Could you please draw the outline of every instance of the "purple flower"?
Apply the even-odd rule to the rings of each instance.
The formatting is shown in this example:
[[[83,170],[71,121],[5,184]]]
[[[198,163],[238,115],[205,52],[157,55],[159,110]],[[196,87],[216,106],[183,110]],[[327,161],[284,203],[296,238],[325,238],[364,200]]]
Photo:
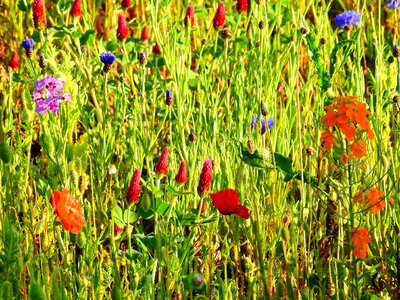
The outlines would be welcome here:
[[[260,133],[263,134],[266,132],[266,120],[262,117],[264,116],[260,116],[261,128]]]
[[[400,0],[389,0],[391,1],[387,1],[385,4],[386,7],[390,8],[395,9],[400,7]]]
[[[273,119],[270,117],[267,119],[267,125],[269,129],[271,129],[275,123]]]
[[[173,101],[172,97],[173,98],[172,92],[168,89],[166,91],[165,97],[166,96],[165,102],[167,105],[171,105]]]
[[[253,117],[250,124],[250,127],[253,131],[256,127],[257,123],[257,117]]]
[[[334,18],[335,25],[340,28],[345,28],[350,27],[350,26],[359,24],[360,20],[360,16],[358,12],[354,11],[344,11],[344,12],[338,15]]]
[[[65,100],[71,102],[70,94],[63,89],[65,82],[60,79],[48,76],[43,79],[36,81],[35,87],[37,87],[33,93],[32,98],[35,103],[36,103],[36,107],[35,111],[44,115],[48,111],[57,112],[60,104]]]

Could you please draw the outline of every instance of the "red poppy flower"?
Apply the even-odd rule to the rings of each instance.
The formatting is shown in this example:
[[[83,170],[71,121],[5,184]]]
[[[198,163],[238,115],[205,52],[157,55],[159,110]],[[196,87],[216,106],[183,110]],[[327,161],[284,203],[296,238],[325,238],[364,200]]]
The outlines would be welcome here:
[[[59,190],[54,191],[51,197],[50,202],[53,208],[55,213],[60,219],[63,225],[65,230],[69,231],[74,234],[79,233],[83,228],[85,224],[85,220],[84,213],[83,209],[77,200],[71,195],[70,195],[68,190],[64,189],[61,193]]]
[[[210,195],[211,199],[212,199],[213,203],[221,214],[226,215],[235,214],[245,219],[249,219],[249,211],[247,207],[239,204],[239,197],[236,191],[232,189],[226,189]]]

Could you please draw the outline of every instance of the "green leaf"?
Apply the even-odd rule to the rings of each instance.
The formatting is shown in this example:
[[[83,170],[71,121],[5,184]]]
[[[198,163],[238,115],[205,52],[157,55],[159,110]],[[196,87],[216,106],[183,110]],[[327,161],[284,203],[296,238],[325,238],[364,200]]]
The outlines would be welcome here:
[[[107,51],[112,52],[117,49],[118,45],[116,42],[113,42],[111,41],[107,43],[105,48],[106,48]]]
[[[17,8],[18,6],[18,9],[24,12],[26,12],[30,10],[30,6],[27,2],[26,0],[20,0],[18,3]]]
[[[118,226],[122,228],[125,224],[122,209],[117,205],[113,208],[112,213],[114,220],[114,221]]]
[[[81,38],[83,34],[82,33],[82,32],[78,30],[79,31],[76,31],[72,32],[72,37],[75,38]]]
[[[137,215],[134,211],[128,209],[124,211],[123,217],[124,223],[128,223],[132,224],[133,223],[137,220],[138,216]]]
[[[239,156],[244,163],[249,165],[260,169],[264,169],[267,167],[271,167],[271,153],[265,150],[263,154],[258,150],[257,150],[252,153],[251,153],[246,149],[244,148],[242,143],[241,142],[237,142],[237,148],[239,152]]]
[[[168,203],[164,202],[159,198],[157,200],[156,198],[157,213],[161,215],[165,215],[166,212],[170,206]]]

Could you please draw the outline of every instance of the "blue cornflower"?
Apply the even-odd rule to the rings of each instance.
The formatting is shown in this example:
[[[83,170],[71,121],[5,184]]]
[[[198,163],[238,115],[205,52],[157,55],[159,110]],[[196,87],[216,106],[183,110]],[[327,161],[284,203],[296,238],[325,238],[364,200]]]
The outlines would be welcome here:
[[[359,24],[360,20],[360,16],[358,12],[354,11],[344,11],[344,12],[338,15],[334,18],[335,25],[340,28],[344,28]]]
[[[267,128],[266,127],[266,120],[262,117],[264,116],[260,116],[261,128],[260,133],[263,134],[265,133]]]
[[[270,116],[267,120],[267,125],[270,130],[274,125],[276,123],[274,121]]]
[[[105,64],[111,65],[115,60],[116,59],[114,55],[110,53],[109,53],[104,52],[100,54],[100,61]]]
[[[33,48],[32,50],[34,43],[35,42],[31,39],[26,39],[21,42],[21,46],[26,50],[26,54],[29,58],[30,57],[33,55]]]
[[[172,92],[168,89],[167,88],[165,95],[166,97],[165,102],[167,105],[171,105],[173,101],[172,97],[173,99]]]
[[[389,0],[391,1],[387,1],[385,4],[386,7],[390,8],[395,9],[400,7],[400,0]]]
[[[104,65],[103,71],[107,73],[111,68],[111,64],[115,61],[116,57],[113,54],[104,52],[100,54],[100,61],[105,64]]]

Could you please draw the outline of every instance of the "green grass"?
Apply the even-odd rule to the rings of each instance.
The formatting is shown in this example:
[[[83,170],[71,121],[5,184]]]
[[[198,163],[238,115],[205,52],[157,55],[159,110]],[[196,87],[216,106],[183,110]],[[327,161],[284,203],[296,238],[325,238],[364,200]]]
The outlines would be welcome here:
[[[397,12],[386,8],[383,1],[252,1],[248,13],[238,15],[234,1],[226,1],[227,13],[226,22],[233,36],[223,41],[211,24],[219,1],[194,1],[196,25],[186,29],[183,23],[187,1],[132,1],[138,8],[138,17],[128,22],[133,35],[123,43],[116,38],[117,16],[122,10],[118,1],[84,1],[82,18],[75,19],[68,14],[72,1],[47,1],[47,28],[41,32],[34,29],[30,1],[4,0],[0,7],[0,81],[0,144],[0,294],[5,299],[154,299],[326,299],[388,299],[397,297],[400,277],[399,232],[399,115],[399,104],[392,99],[399,94],[400,64],[398,57],[390,64],[393,44],[398,43]],[[375,139],[367,142],[367,156],[343,165],[340,150],[323,151],[320,140],[323,124],[324,106],[338,95],[353,95],[368,106]],[[221,216],[208,196],[200,197],[196,190],[205,158],[214,160],[211,193],[233,187],[239,194],[241,203],[250,209],[250,218],[245,220],[235,215]],[[32,97],[36,81],[47,76],[61,77],[66,83],[64,89],[71,94],[72,103],[62,103],[58,113],[37,114]],[[53,191],[66,188],[84,208],[86,226],[75,236],[64,229],[49,201]],[[371,188],[385,191],[385,207],[376,215],[352,201],[355,192]],[[362,259],[353,256],[352,227],[367,227],[371,240],[367,257]],[[333,22],[334,15],[351,8],[361,13],[361,24],[348,31],[337,29]],[[250,128],[251,117],[260,115],[261,101],[276,124],[264,134]],[[137,205],[128,205],[126,194],[133,172],[142,168],[141,194]],[[170,147],[167,177],[160,178],[153,169],[164,146]],[[173,180],[183,159],[188,165],[188,182],[181,187]],[[99,57],[101,52],[111,52],[118,58],[106,75]],[[35,39],[34,54],[29,60],[19,43],[27,37]],[[7,67],[13,50],[19,51],[19,69]],[[139,40],[143,26],[150,27],[150,41]],[[165,104],[166,89],[172,90],[174,103],[170,106]],[[147,53],[148,63],[142,67],[137,58],[139,52]],[[39,67],[39,54],[45,56],[48,66],[44,69]],[[160,57],[151,52],[155,42],[162,48]],[[114,234],[114,223],[123,225],[123,234]],[[322,71],[327,71],[329,87],[322,82]],[[198,287],[193,282],[200,274],[204,283]],[[198,209],[203,200],[207,205],[203,215]],[[248,140],[257,152],[248,151]],[[316,152],[311,154],[305,151],[311,146]],[[265,22],[265,28],[259,29],[259,21]],[[338,142],[345,146],[343,135]]]

